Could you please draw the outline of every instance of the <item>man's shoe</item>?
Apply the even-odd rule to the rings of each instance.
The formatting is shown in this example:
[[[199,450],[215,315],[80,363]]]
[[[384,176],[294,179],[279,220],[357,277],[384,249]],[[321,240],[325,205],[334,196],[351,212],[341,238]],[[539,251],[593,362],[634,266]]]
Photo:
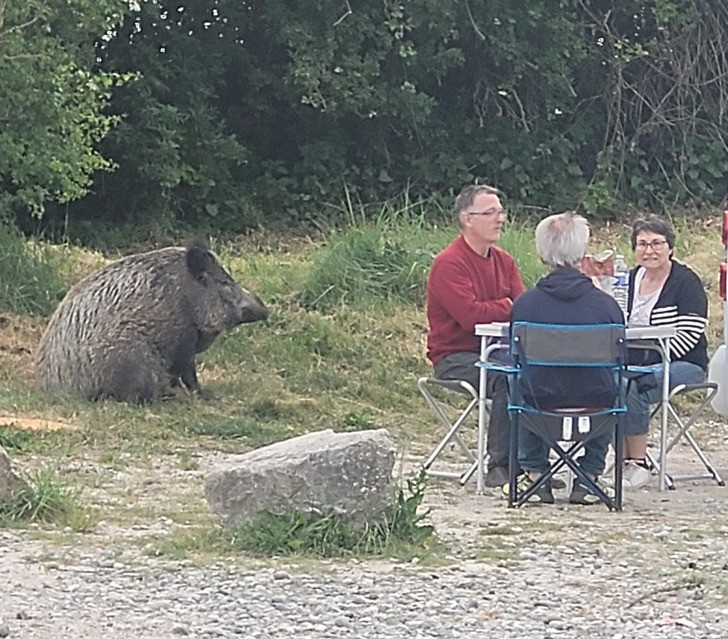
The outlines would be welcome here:
[[[553,489],[560,490],[566,488],[567,486],[566,482],[562,479],[554,476],[551,480],[551,488]]]
[[[495,487],[501,487],[509,481],[509,477],[508,468],[501,466],[493,466],[488,469],[484,482],[486,487],[494,488]]]
[[[651,471],[647,468],[638,462],[631,460],[626,462],[624,467],[622,484],[625,489],[638,489],[647,486],[653,479]]]
[[[554,504],[554,497],[552,491],[550,482],[548,480],[543,484],[530,496],[528,501],[533,503]],[[518,477],[517,482],[517,493],[520,495],[532,486],[535,482],[525,473]],[[507,482],[502,488],[503,496],[507,498],[510,491],[510,486]]]
[[[573,504],[586,505],[591,505],[603,503],[600,497],[592,491],[590,487],[584,486],[577,476],[573,483],[572,490],[569,497],[569,502]],[[610,499],[614,499],[615,493],[614,489],[603,484],[596,480],[594,481]]]

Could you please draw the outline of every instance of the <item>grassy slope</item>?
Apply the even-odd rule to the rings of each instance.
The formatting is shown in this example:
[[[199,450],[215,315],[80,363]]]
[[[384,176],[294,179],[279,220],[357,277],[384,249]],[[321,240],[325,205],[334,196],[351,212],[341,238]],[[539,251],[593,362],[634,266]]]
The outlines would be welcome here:
[[[176,458],[179,468],[194,467],[190,460],[200,449],[239,452],[301,433],[326,428],[341,430],[387,428],[403,450],[421,457],[440,431],[416,390],[416,378],[431,371],[425,355],[426,321],[421,290],[431,256],[455,235],[454,229],[426,227],[418,222],[379,222],[373,227],[357,227],[358,239],[352,242],[350,233],[333,235],[328,242],[303,240],[284,242],[269,237],[216,248],[239,282],[260,295],[273,310],[267,323],[243,326],[219,338],[210,350],[198,358],[201,383],[215,398],[206,402],[182,393],[177,400],[149,406],[132,406],[111,402],[91,403],[47,397],[33,386],[32,355],[45,320],[9,315],[10,324],[2,329],[0,356],[0,414],[44,418],[72,423],[77,430],[27,435],[13,429],[0,429],[0,443],[21,459],[37,455],[60,462],[78,458],[94,459],[101,467],[113,469],[142,464],[156,456]],[[717,295],[717,272],[723,250],[720,244],[718,218],[696,223],[680,222],[677,256],[692,266],[703,278],[711,303],[710,343],[713,348],[722,340],[722,304]],[[501,243],[516,256],[528,283],[534,282],[542,272],[532,250],[532,228],[514,224]],[[593,252],[614,246],[629,254],[625,228],[604,227],[594,232]],[[412,272],[411,279],[399,277],[405,268]],[[80,264],[88,263],[88,256],[76,255]]]
[[[140,442],[114,442],[105,422],[115,422],[114,431],[137,428],[136,422],[149,423],[145,430],[154,441],[164,437],[188,439],[194,447],[196,435],[219,435],[243,447],[260,444],[292,434],[320,428],[350,429],[383,426],[403,441],[415,438],[430,422],[428,414],[422,411],[414,383],[417,377],[430,371],[425,356],[426,320],[423,305],[422,285],[431,256],[454,236],[455,230],[404,224],[365,230],[366,235],[337,254],[337,248],[349,241],[351,234],[337,234],[327,243],[300,240],[290,243],[231,245],[216,248],[241,284],[257,292],[273,309],[267,323],[243,326],[221,337],[199,360],[201,381],[217,398],[209,403],[189,398],[150,407],[130,407],[110,402],[93,405],[44,397],[32,385],[32,351],[45,321],[14,316],[12,326],[3,330],[1,412],[69,419],[92,429],[91,441],[132,446]],[[719,242],[717,219],[695,223],[680,223],[677,256],[692,266],[703,278],[711,303],[710,343],[714,347],[722,340],[722,303],[717,294],[717,271],[723,250]],[[542,272],[533,252],[531,228],[515,224],[504,236],[502,244],[516,256],[528,285],[534,282]],[[629,253],[624,228],[607,227],[594,231],[593,252],[612,246]],[[408,283],[396,282],[387,271],[411,269],[410,262],[416,262],[418,271]],[[386,257],[398,251],[404,254],[395,261]],[[353,276],[342,272],[356,263]],[[330,292],[325,300],[316,292],[320,289]]]

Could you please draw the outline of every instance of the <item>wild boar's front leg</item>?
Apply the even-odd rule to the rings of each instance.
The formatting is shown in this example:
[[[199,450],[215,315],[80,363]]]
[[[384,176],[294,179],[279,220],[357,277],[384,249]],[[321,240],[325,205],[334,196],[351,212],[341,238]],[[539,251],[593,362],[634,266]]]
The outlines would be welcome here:
[[[201,393],[201,389],[197,377],[196,370],[195,355],[197,351],[198,333],[196,329],[190,328],[181,336],[176,346],[172,360],[171,373],[174,377],[178,377],[186,388],[197,393]]]

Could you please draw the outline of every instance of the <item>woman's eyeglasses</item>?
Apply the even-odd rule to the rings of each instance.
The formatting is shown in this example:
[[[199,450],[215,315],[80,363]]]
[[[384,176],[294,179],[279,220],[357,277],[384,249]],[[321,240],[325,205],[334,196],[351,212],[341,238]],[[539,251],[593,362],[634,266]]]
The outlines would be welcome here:
[[[641,241],[636,242],[635,247],[636,251],[645,251],[648,247],[655,251],[659,251],[667,244],[666,240],[655,239],[649,242]]]

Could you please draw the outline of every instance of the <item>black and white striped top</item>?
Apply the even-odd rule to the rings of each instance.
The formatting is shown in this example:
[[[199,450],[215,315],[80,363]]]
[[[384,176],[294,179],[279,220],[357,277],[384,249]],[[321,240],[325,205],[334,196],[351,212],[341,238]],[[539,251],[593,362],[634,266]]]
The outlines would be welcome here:
[[[682,360],[697,364],[706,371],[708,366],[707,343],[705,332],[707,327],[708,304],[704,288],[698,276],[688,267],[673,260],[671,272],[666,281],[651,313],[649,325],[660,326],[674,326],[677,333],[670,341],[670,361]],[[641,361],[634,361],[636,353],[630,353],[631,363],[636,364],[656,363],[659,358],[655,352],[645,351],[639,357]],[[637,267],[630,271],[628,311],[631,311]]]

